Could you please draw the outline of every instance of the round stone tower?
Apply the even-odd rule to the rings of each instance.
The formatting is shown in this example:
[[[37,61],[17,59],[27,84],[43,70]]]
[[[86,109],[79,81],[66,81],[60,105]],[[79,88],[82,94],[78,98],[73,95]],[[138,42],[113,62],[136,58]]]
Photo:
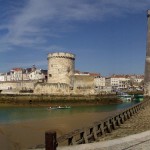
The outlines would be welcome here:
[[[74,76],[75,60],[75,55],[70,53],[58,52],[56,53],[49,53],[48,56],[48,83],[64,83],[70,85],[71,85],[72,79],[73,74]]]

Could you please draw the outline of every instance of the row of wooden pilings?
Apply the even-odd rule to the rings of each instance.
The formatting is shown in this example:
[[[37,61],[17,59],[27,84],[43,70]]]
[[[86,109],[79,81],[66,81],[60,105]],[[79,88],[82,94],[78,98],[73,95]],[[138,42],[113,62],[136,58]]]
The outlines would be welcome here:
[[[61,143],[65,143],[65,145],[74,145],[81,144],[90,143],[97,140],[100,136],[105,135],[105,133],[111,133],[113,129],[114,130],[116,129],[128,119],[129,119],[135,114],[136,114],[142,109],[148,105],[149,101],[150,100],[144,100],[144,101],[137,104],[114,115],[103,120],[99,122],[95,122],[93,125],[86,128],[78,129],[73,131],[58,138],[57,139],[57,135],[55,131],[49,131],[45,132],[45,149],[48,150],[56,150],[56,149]]]

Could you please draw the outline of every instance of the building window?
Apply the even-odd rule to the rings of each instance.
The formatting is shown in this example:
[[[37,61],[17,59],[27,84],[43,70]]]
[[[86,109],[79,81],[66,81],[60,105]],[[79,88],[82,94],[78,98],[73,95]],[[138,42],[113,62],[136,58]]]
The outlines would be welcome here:
[[[52,77],[51,73],[50,75],[49,73],[49,77]]]

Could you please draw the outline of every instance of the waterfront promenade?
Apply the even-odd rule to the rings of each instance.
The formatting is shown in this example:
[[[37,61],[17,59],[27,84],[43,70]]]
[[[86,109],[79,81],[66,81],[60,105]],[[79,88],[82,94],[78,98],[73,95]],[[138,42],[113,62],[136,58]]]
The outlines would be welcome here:
[[[107,134],[104,136],[99,138],[98,142],[90,144],[77,145],[77,146],[70,147],[58,148],[58,150],[78,150],[76,149],[85,150],[136,150],[149,150],[150,148],[150,104],[142,110],[137,114],[135,114],[132,118],[128,120],[123,124],[116,130],[115,130],[111,133]]]
[[[140,133],[117,139],[105,141],[94,143],[88,144],[84,144],[71,147],[62,147],[57,149],[60,150],[149,150],[150,144],[150,131],[147,131]]]

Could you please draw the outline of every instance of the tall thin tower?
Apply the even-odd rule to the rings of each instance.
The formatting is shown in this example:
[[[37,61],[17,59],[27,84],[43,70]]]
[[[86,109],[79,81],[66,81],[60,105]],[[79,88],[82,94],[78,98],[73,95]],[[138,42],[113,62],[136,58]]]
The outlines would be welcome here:
[[[150,10],[148,10],[147,13],[147,25],[148,23],[147,27],[148,25],[147,34],[147,43],[146,54],[145,67],[145,71],[144,86],[144,94],[148,96],[150,96]]]

